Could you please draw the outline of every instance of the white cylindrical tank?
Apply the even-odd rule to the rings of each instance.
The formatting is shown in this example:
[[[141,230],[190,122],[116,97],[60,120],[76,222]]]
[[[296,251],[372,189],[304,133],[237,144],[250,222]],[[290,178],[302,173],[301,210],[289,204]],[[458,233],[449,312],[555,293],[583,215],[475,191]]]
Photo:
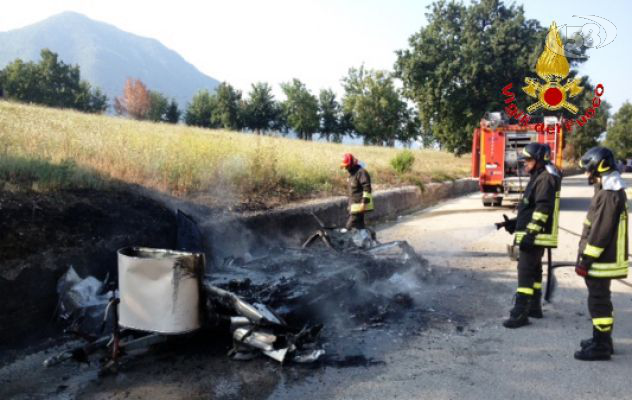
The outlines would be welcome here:
[[[204,269],[204,254],[169,250],[138,247],[127,247],[118,250],[118,266],[120,303],[118,309],[120,326],[127,328],[166,334],[179,334],[192,331],[200,327],[200,279]]]

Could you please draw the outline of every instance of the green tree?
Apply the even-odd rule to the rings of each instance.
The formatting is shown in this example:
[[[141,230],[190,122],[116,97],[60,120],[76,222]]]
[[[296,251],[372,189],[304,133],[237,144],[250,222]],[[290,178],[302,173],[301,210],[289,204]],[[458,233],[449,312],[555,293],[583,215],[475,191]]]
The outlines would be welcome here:
[[[271,131],[279,132],[285,135],[289,132],[290,127],[286,113],[284,112],[283,105],[276,101],[273,104],[273,119],[270,126]]]
[[[147,114],[147,119],[157,122],[167,122],[167,112],[169,107],[169,103],[166,97],[160,93],[155,91],[149,91],[150,101],[150,105],[149,110]]]
[[[434,3],[427,14],[428,24],[409,38],[409,48],[398,51],[395,72],[403,82],[404,94],[417,104],[424,132],[430,132],[445,148],[459,155],[470,150],[473,128],[477,126],[485,111],[502,109],[504,105],[500,89],[510,82],[517,88],[524,86],[523,77],[534,76],[532,69],[543,48],[547,30],[543,29],[536,20],[526,20],[522,6],[505,6],[501,0],[483,0],[465,7],[462,3],[441,1]]]
[[[271,130],[275,125],[279,125],[277,120],[279,113],[279,109],[275,102],[271,87],[266,83],[261,82],[253,84],[248,99],[245,103],[244,108],[244,119],[245,127],[259,134],[263,131]]]
[[[40,54],[41,60],[37,63],[24,61],[17,59],[7,65],[4,69],[0,70],[0,82],[2,94],[7,98],[19,101],[35,103],[53,107],[72,108],[82,111],[93,112],[103,112],[107,107],[107,97],[98,89],[93,89],[90,84],[80,79],[80,67],[66,64],[59,60],[58,55],[47,49],[43,49]]]
[[[570,159],[577,160],[590,148],[598,145],[598,141],[600,137],[608,128],[608,121],[611,116],[610,112],[611,106],[607,101],[602,100],[594,115],[583,127],[575,125],[571,132],[567,132],[566,139],[565,157]],[[594,87],[587,80],[584,76],[582,85],[584,89],[579,98],[571,100],[578,106],[580,113],[591,107],[594,96]],[[565,117],[577,120],[581,119],[581,115],[576,115],[568,113]]]
[[[181,112],[175,100],[173,99],[172,99],[167,109],[165,117],[166,117],[166,122],[175,124],[179,122],[181,114]]]
[[[341,129],[341,106],[336,99],[335,93],[330,89],[322,89],[319,94],[319,107],[320,129],[320,134],[328,140],[332,139],[335,142],[339,142],[343,133]]]
[[[31,62],[25,63],[19,58],[6,66],[0,73],[1,84],[3,88],[4,96],[11,99],[19,101],[41,103],[42,99],[39,75],[40,75],[38,65]]]
[[[41,59],[38,65],[41,91],[41,100],[43,104],[60,107],[75,105],[76,96],[80,91],[80,71],[78,66],[74,66],[68,65],[60,61],[57,54],[47,49],[41,51]]]
[[[208,90],[200,90],[193,98],[191,102],[188,106],[185,115],[185,124],[190,125],[211,128],[218,127],[212,123],[212,117],[215,105],[215,99],[213,95],[208,92]]]
[[[289,127],[295,131],[300,139],[311,140],[313,134],[319,130],[318,100],[306,87],[299,79],[294,79],[290,82],[281,84],[281,87],[287,99],[282,104],[283,113],[287,119]]]
[[[243,125],[241,119],[240,111],[241,93],[226,82],[222,82],[216,89],[215,100],[215,105],[213,109],[212,120],[212,124],[226,129],[237,130],[241,130]]]
[[[605,145],[612,149],[617,157],[620,159],[632,157],[632,105],[630,102],[626,101],[614,115],[611,123],[608,127]]]
[[[344,135],[348,135],[354,138],[357,134],[354,129],[352,113],[344,110],[344,107],[340,107],[342,108],[341,116],[340,117],[338,129],[339,135],[333,137],[333,141],[338,143],[342,142],[342,138]]]
[[[362,137],[365,143],[377,145],[393,145],[396,140],[408,141],[414,138],[408,128],[412,117],[407,105],[403,100],[399,91],[395,86],[392,76],[384,71],[365,70],[363,66],[358,69],[351,68],[347,77],[343,79],[345,94],[343,101],[343,110],[350,115],[355,132]]]
[[[107,96],[98,88],[93,89],[89,83],[85,81],[80,81],[80,89],[76,96],[75,104],[76,104],[75,108],[80,111],[92,113],[99,113],[105,111],[108,106]]]
[[[399,138],[403,142],[408,145],[414,140],[421,139],[425,145],[426,137],[421,131],[421,125],[418,112],[413,108],[407,108],[403,113],[403,122],[402,133]]]

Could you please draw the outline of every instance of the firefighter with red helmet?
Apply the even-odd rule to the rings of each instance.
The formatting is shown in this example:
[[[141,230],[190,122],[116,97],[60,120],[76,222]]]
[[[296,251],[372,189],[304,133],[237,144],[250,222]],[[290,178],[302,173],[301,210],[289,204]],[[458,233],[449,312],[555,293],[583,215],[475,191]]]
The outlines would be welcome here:
[[[596,187],[583,228],[582,236],[579,245],[579,257],[575,270],[577,274],[585,278],[585,282],[588,289],[588,308],[592,319],[593,337],[580,342],[581,349],[573,355],[577,360],[608,360],[613,352],[612,330],[614,322],[610,286],[611,280],[628,277],[628,223],[627,200],[624,183],[618,171],[614,155],[609,149],[602,147],[593,147],[580,159],[580,166],[588,175],[588,183]]]
[[[371,185],[371,179],[369,173],[361,166],[356,158],[350,153],[346,153],[343,157],[341,167],[347,170],[349,174],[348,180],[349,210],[350,215],[346,224],[346,229],[365,229],[365,213],[372,211],[374,208]]]
[[[509,219],[505,216],[505,222],[496,224],[498,228],[503,227],[511,234],[515,233],[514,244],[519,246],[518,273],[518,285],[515,297],[515,303],[510,312],[509,318],[502,323],[506,328],[516,328],[529,324],[528,317],[543,318],[541,303],[542,293],[542,259],[545,248],[557,248],[558,236],[559,204],[561,185],[561,174],[550,162],[550,150],[547,145],[533,142],[527,145],[523,150],[521,159],[525,161],[525,169],[530,178],[518,207],[517,218]]]

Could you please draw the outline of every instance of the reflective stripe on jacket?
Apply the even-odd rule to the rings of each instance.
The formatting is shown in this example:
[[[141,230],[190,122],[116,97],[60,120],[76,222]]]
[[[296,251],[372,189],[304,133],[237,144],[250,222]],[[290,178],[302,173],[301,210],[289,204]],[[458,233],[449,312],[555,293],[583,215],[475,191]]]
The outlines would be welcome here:
[[[358,165],[350,170],[348,180],[349,204],[350,212],[353,214],[372,211],[374,210],[374,205],[372,196],[371,181],[370,176],[366,170]]]
[[[579,248],[580,253],[595,259],[588,272],[589,276],[596,278],[606,278],[610,279],[625,278],[628,273],[628,223],[627,198],[624,189],[614,190],[605,190],[601,189],[594,195],[585,221]]]
[[[515,244],[519,244],[527,233],[535,234],[535,245],[542,247],[546,247],[553,248],[557,247],[558,240],[560,202],[561,178],[554,168],[542,168],[532,173],[526,188],[521,202],[518,206],[518,213],[516,223]]]

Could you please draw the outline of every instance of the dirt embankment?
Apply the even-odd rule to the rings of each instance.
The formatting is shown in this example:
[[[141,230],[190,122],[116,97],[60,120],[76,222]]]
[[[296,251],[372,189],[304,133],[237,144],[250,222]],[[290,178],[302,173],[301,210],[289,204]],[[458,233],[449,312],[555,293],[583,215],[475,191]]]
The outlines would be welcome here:
[[[56,285],[57,280],[71,264],[79,274],[90,273],[102,279],[108,272],[112,277],[116,272],[116,250],[124,246],[137,245],[156,247],[173,247],[175,240],[175,218],[171,212],[153,200],[120,190],[73,190],[50,193],[1,190],[0,195],[0,292],[2,296],[0,303],[0,347],[21,345],[56,331],[53,315],[57,300]]]

